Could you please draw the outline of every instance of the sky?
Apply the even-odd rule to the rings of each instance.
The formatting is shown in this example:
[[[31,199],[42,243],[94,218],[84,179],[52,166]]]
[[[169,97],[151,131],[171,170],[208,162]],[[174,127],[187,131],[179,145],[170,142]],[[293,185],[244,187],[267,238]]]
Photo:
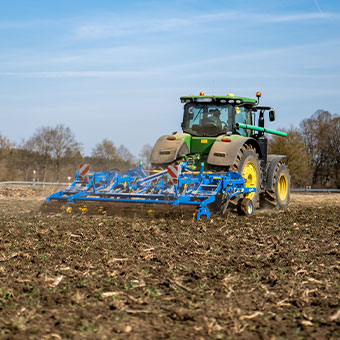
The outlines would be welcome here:
[[[62,124],[70,128],[83,147],[83,153],[90,155],[93,148],[105,138],[112,140],[116,146],[123,144],[137,157],[144,144],[153,145],[159,136],[181,130],[182,108],[179,98],[184,95],[198,95],[201,90],[207,94],[223,95],[229,93],[254,98],[257,91],[262,91],[261,104],[276,108],[276,122],[266,122],[267,127],[273,129],[297,127],[302,120],[308,118],[320,108],[333,113],[340,113],[340,0],[209,0],[165,0],[159,1],[71,0],[0,0],[0,133],[18,144],[32,136],[38,127]]]

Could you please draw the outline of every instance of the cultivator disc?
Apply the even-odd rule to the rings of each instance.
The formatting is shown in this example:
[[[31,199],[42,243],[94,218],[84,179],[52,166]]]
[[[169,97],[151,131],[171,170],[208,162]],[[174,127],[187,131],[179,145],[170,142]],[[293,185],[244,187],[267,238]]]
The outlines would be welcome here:
[[[48,197],[41,210],[48,212],[61,212],[83,214],[101,214],[131,216],[135,214],[156,217],[179,216],[191,216],[198,220],[203,216],[209,219],[211,207],[218,202],[222,206],[224,211],[229,200],[236,196],[242,198],[244,194],[255,192],[255,188],[245,186],[245,181],[240,174],[236,172],[219,173],[205,172],[203,164],[200,172],[189,171],[186,163],[155,173],[148,175],[142,168],[129,170],[123,175],[116,171],[94,172],[88,175],[86,179],[77,172],[75,180],[69,187]]]

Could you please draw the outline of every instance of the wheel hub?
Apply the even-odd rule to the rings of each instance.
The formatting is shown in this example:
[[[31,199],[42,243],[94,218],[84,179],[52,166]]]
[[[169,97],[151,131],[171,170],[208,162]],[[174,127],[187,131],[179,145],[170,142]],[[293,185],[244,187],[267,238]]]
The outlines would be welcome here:
[[[285,175],[281,175],[278,182],[278,195],[281,201],[284,201],[286,199],[288,191],[288,183],[287,179]]]
[[[242,173],[242,177],[247,180],[246,181],[245,186],[248,187],[257,187],[257,176],[256,167],[254,163],[252,162],[248,162],[244,167]],[[250,194],[246,194],[245,197],[251,199],[255,196],[255,193],[248,193]]]

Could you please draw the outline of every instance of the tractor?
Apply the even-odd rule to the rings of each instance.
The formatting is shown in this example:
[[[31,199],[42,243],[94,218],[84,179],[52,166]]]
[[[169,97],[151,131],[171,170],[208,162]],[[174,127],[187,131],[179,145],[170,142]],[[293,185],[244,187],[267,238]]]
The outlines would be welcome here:
[[[242,97],[231,94],[223,96],[205,95],[202,91],[199,96],[184,96],[179,99],[184,105],[184,111],[181,133],[175,132],[170,135],[163,135],[156,141],[151,154],[151,161],[153,168],[165,168],[172,164],[186,162],[189,169],[196,171],[203,162],[206,169],[213,172],[222,173],[230,171],[240,173],[246,181],[245,187],[255,187],[256,191],[244,195],[251,201],[255,207],[277,207],[282,210],[288,205],[290,197],[290,176],[287,166],[283,163],[284,155],[270,155],[267,151],[268,140],[264,133],[286,136],[284,132],[276,131],[265,128],[265,115],[267,111],[271,122],[275,120],[275,110],[271,107],[259,105],[261,93],[256,93],[257,99]],[[258,126],[253,125],[258,120]]]
[[[151,153],[152,172],[145,170],[141,161],[138,169],[131,169],[123,174],[118,171],[88,172],[89,165],[81,165],[73,183],[65,189],[48,196],[43,206],[48,210],[61,203],[66,212],[79,211],[83,213],[91,210],[101,214],[106,213],[131,215],[134,210],[154,217],[159,212],[168,216],[174,213],[178,216],[188,212],[198,221],[201,217],[210,218],[210,210],[224,214],[229,206],[235,206],[240,215],[252,215],[254,207],[265,205],[282,209],[288,205],[290,194],[290,176],[287,168],[283,161],[284,155],[267,155],[267,139],[264,133],[268,133],[285,136],[283,132],[266,129],[264,125],[264,116],[267,111],[271,122],[275,120],[275,112],[273,108],[259,105],[260,92],[255,99],[235,96],[231,94],[224,96],[207,96],[202,93],[198,96],[185,96],[180,98],[185,107],[182,125],[183,132],[161,136],[157,141]],[[258,126],[252,125],[258,118]],[[87,169],[85,174],[82,169]]]

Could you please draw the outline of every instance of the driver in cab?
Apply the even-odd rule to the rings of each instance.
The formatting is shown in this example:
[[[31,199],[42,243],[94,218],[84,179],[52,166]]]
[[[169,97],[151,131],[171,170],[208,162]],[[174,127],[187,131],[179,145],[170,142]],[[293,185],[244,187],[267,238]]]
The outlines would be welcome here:
[[[212,114],[209,118],[220,130],[222,130],[222,122],[220,118],[221,113],[219,109],[215,109],[211,111],[208,112]]]

